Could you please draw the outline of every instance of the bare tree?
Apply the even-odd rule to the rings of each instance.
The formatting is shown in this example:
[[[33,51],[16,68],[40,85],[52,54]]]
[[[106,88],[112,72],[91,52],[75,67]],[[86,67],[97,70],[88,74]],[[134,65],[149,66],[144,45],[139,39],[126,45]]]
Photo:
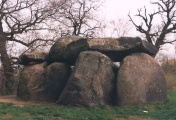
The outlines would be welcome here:
[[[7,48],[7,44],[9,41],[16,42],[28,47],[32,46],[34,43],[40,40],[40,41],[42,40],[38,38],[31,40],[20,39],[19,35],[22,34],[28,33],[30,31],[34,30],[36,31],[45,29],[44,25],[47,18],[55,13],[57,11],[52,10],[47,7],[48,3],[46,1],[36,0],[1,0],[0,5],[0,58],[2,65],[2,66],[6,80],[5,85],[5,93],[8,94],[12,94],[13,92],[13,69],[11,65],[11,60],[9,54],[8,56]]]
[[[110,21],[110,29],[112,29],[111,34],[111,36],[122,37],[123,37],[129,34],[129,32],[132,28],[131,24],[127,21],[125,21],[125,20],[121,18],[118,18],[115,20]]]
[[[125,21],[127,20],[123,18],[117,18],[113,20],[105,20],[101,22],[100,30],[99,28],[96,33],[98,36],[99,37],[123,37],[129,35],[130,35],[130,30],[132,30],[133,26],[129,21]]]
[[[167,35],[171,34],[172,33],[176,33],[176,0],[158,0],[158,2],[151,2],[151,4],[155,5],[159,8],[157,10],[150,14],[147,13],[147,9],[145,6],[144,9],[140,9],[138,10],[138,14],[135,15],[144,21],[140,23],[142,24],[137,24],[132,18],[129,13],[129,15],[128,15],[131,21],[138,31],[144,34],[145,34],[146,40],[156,46],[156,47],[159,51],[160,46],[166,43],[171,43],[175,41],[176,41],[175,39],[171,40],[170,41],[166,40]],[[159,25],[155,25],[154,23],[154,19],[157,18],[157,22],[161,24]]]
[[[59,9],[59,11],[53,18],[55,24],[58,24],[57,28],[61,31],[61,36],[70,35],[79,35],[89,37],[95,36],[94,31],[99,28],[100,28],[101,23],[100,22],[97,18],[96,12],[101,5],[101,2],[97,0],[65,0],[65,3],[61,5],[63,6],[58,7],[57,2],[57,0],[52,1],[53,4],[53,8]]]

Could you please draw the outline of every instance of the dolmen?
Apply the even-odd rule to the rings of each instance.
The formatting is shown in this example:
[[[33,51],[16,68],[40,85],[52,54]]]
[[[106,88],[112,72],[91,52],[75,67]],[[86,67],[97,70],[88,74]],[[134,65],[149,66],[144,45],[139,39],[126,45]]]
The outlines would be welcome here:
[[[138,37],[103,38],[88,38],[77,36],[66,36],[58,39],[52,46],[48,54],[46,54],[42,57],[27,57],[28,53],[20,56],[20,64],[24,65],[24,66],[20,73],[19,82],[17,93],[17,97],[23,100],[30,101],[52,102],[60,105],[79,106],[115,105],[131,105],[153,103],[162,102],[166,102],[167,98],[166,82],[162,68],[160,66],[154,58],[158,51],[154,46]],[[120,62],[120,66],[115,65],[116,62]],[[31,55],[36,53],[30,53]],[[38,52],[38,56],[41,56]]]

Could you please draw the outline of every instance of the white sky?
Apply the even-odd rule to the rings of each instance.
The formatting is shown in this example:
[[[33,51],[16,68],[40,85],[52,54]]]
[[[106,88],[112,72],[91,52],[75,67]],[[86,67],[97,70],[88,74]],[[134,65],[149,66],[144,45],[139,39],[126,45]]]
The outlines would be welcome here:
[[[115,20],[117,18],[124,18],[125,20],[129,20],[128,15],[130,11],[131,16],[135,15],[136,14],[138,9],[143,8],[144,8],[144,5],[147,9],[147,12],[153,12],[157,7],[155,5],[151,5],[150,2],[152,0],[107,0],[105,1],[104,10],[102,11],[103,13],[103,17],[104,17],[109,20]],[[171,59],[173,59],[175,55],[175,47],[173,45],[169,44],[163,47],[161,48],[164,48],[160,51],[160,55],[161,53],[165,55],[166,55]],[[136,36],[140,34],[139,33],[135,31],[135,27],[133,30],[133,31]],[[157,23],[157,20],[156,21]]]
[[[137,10],[137,9],[141,8],[145,6],[147,7],[151,7],[150,0],[106,0],[105,3],[105,14],[106,18],[112,19],[110,18],[116,18],[120,16],[121,17],[127,17],[127,16],[129,12],[129,10],[131,14],[135,14]]]
[[[146,7],[147,8],[151,8],[146,11],[149,12],[153,12],[155,6],[150,4],[150,0],[105,0],[105,2],[104,2],[102,11],[100,12],[101,16],[107,20],[115,20],[121,18],[128,22],[129,20],[128,14],[130,13],[131,17],[132,16],[134,20],[134,21],[138,21],[138,17],[133,17],[136,14],[138,9]],[[140,33],[136,31],[135,27],[129,32],[131,33],[130,36],[138,36],[142,35]],[[133,27],[132,23],[130,22],[129,22],[131,25]]]

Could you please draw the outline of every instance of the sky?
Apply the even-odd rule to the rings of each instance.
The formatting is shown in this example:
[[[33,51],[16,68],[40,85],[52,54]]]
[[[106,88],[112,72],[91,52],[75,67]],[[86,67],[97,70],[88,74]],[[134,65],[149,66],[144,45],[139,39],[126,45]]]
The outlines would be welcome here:
[[[127,17],[128,13],[130,12],[131,14],[134,13],[132,14],[136,13],[137,9],[142,8],[144,6],[148,7],[149,5],[150,7],[150,0],[106,0],[105,3],[105,13],[106,17],[110,19],[115,18],[120,16],[121,17]]]
[[[139,17],[133,17],[134,15],[138,13],[137,10],[143,8],[144,8],[144,5],[147,9],[147,12],[152,13],[156,7],[155,5],[151,5],[150,2],[150,0],[105,0],[102,8],[102,12],[100,12],[101,16],[107,20],[115,20],[119,18],[123,18],[124,20],[128,22],[129,20],[128,14],[130,13],[130,14],[134,20],[135,21],[139,21],[138,18]],[[140,33],[136,31],[135,26],[130,32],[132,31],[134,33],[130,34],[130,35],[134,37],[134,36],[138,36],[142,35]],[[133,24],[130,22],[129,22],[131,25],[133,28]]]
[[[143,8],[144,6],[146,7],[148,12],[153,12],[157,7],[155,5],[151,5],[150,2],[150,0],[106,0],[104,6],[103,13],[103,17],[110,20],[115,20],[117,18],[123,18],[129,20],[128,15],[130,11],[131,16],[135,15],[136,14],[138,9]],[[162,54],[168,56],[169,59],[174,59],[175,57],[175,48],[174,46],[170,44],[166,44],[165,46],[162,46],[162,48],[159,53],[160,54]],[[138,36],[139,34],[135,29],[134,27],[133,29],[134,35]],[[157,23],[157,19],[155,22]]]

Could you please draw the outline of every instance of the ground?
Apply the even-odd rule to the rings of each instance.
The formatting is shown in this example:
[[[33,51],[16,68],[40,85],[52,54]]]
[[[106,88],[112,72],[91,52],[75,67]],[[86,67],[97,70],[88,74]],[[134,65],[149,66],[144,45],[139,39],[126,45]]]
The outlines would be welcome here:
[[[29,104],[33,105],[31,104],[36,104],[38,103],[30,102],[22,101],[17,99],[16,96],[17,95],[10,95],[6,96],[0,96],[0,102],[9,103],[13,103],[14,106],[17,106],[22,107],[26,105],[31,105]]]
[[[40,104],[36,102],[32,102],[22,101],[18,99],[17,99],[16,95],[9,95],[7,96],[0,96],[0,102],[8,103],[12,103],[14,106],[22,107],[26,105],[29,105]],[[135,120],[152,120],[148,118],[145,118],[137,116],[130,116],[127,118],[117,118],[114,120],[128,120],[126,119]],[[10,114],[6,114],[3,118],[11,118],[12,116]],[[59,120],[62,119],[60,120],[65,120],[63,118],[59,117]]]

